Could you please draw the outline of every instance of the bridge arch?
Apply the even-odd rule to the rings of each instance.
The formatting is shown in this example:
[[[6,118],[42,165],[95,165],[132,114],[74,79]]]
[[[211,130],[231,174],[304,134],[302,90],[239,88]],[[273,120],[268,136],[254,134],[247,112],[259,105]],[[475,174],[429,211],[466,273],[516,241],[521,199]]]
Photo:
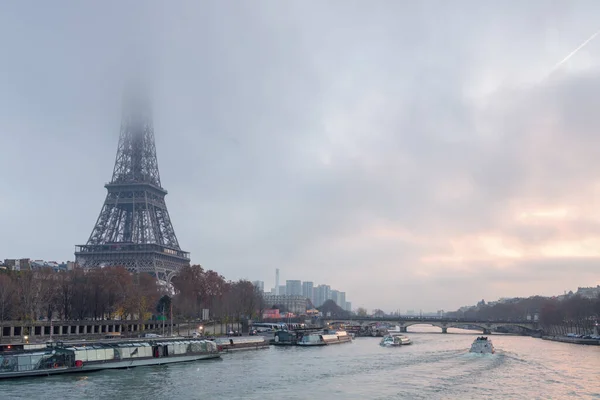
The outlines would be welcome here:
[[[448,328],[463,328],[467,326],[480,329],[486,334],[490,334],[492,330],[503,327],[517,327],[526,332],[532,332],[541,331],[537,322],[527,321],[493,321],[449,319],[435,318],[383,318],[361,317],[356,317],[351,320],[330,319],[330,323],[344,323],[348,325],[359,325],[363,328],[368,329],[372,329],[379,324],[384,324],[390,326],[398,326],[402,331],[406,331],[408,327],[416,325],[426,325],[439,327],[442,331],[442,333],[446,333]]]
[[[434,321],[411,321],[409,322],[402,322],[400,323],[400,327],[401,331],[406,332],[408,332],[408,328],[412,326],[419,325],[432,326],[437,327],[441,329],[442,333],[447,333],[447,330],[446,325],[440,322]]]
[[[439,323],[428,321],[417,321],[411,322],[413,321],[409,322],[405,322],[400,324],[401,327],[407,328],[411,326],[418,325],[434,326],[438,327],[442,327],[441,323]]]
[[[426,325],[438,327],[441,329],[442,333],[447,333],[447,328],[463,328],[468,325],[469,326],[476,327],[480,329],[485,334],[491,334],[491,327],[482,325],[481,323],[474,323],[458,322],[450,323],[443,321],[412,321],[401,324],[401,328],[406,332],[408,327],[416,325]]]
[[[487,327],[480,324],[474,323],[453,323],[451,324],[447,324],[446,328],[466,329],[463,327],[468,326],[480,328],[483,331],[485,332],[490,330],[490,327]]]

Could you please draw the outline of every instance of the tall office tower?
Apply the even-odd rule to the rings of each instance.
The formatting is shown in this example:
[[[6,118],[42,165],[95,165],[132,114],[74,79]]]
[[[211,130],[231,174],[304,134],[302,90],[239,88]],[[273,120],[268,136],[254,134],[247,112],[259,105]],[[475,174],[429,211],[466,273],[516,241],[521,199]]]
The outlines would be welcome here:
[[[300,280],[286,280],[286,295],[291,295],[298,296],[302,295],[302,284]]]
[[[335,302],[338,305],[340,305],[339,298],[339,291],[337,290],[331,290],[331,300]]]
[[[328,300],[331,299],[331,290],[329,285],[318,285],[316,289],[315,290],[315,300],[314,304],[316,308],[320,306]]]
[[[339,302],[337,303],[342,309],[346,310],[346,293],[344,292],[339,292],[338,294],[338,298]]]
[[[313,304],[314,306],[314,299],[313,292],[314,286],[313,282],[306,281],[308,282],[302,282],[302,296],[310,300]]]

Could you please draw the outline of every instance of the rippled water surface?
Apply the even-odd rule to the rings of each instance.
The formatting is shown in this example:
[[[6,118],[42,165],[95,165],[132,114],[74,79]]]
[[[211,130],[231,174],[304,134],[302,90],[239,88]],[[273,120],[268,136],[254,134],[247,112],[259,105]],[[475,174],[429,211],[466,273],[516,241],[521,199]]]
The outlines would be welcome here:
[[[162,366],[97,372],[86,375],[71,375],[0,382],[0,399],[144,399],[305,399],[309,398],[384,399],[539,399],[600,398],[600,347],[580,346],[546,341],[527,337],[496,335],[490,336],[498,352],[492,356],[471,354],[466,351],[476,336],[457,332],[445,335],[421,327],[422,332],[408,333],[414,344],[399,348],[380,348],[378,338],[359,338],[350,344],[311,348],[281,347],[223,355],[222,360],[203,361]]]

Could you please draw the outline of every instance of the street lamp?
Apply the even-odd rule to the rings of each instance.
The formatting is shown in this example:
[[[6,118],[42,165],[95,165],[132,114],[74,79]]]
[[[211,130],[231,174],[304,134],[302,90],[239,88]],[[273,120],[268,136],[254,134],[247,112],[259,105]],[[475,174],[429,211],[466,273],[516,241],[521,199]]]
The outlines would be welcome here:
[[[28,339],[29,339],[28,335],[25,335],[24,338],[25,342],[28,343]]]

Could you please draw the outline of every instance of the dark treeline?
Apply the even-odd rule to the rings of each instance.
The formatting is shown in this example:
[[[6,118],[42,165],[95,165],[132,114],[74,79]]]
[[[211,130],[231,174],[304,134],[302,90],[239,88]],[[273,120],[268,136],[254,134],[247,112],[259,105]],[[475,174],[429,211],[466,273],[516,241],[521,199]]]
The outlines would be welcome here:
[[[201,318],[203,309],[209,309],[211,319],[227,322],[236,321],[247,318],[260,319],[265,306],[262,295],[259,291],[251,282],[246,280],[233,281],[226,281],[224,277],[211,270],[205,270],[199,265],[182,268],[173,280],[176,294],[173,300],[174,314],[184,319],[196,319]]]
[[[343,319],[351,317],[351,313],[343,309],[332,300],[326,300],[321,306],[317,308],[324,316],[330,316],[330,317]]]
[[[68,320],[130,318],[134,315],[146,316],[152,309],[160,296],[155,280],[148,274],[130,274],[123,267],[109,267],[84,272],[81,268],[59,273],[49,269],[3,272],[0,276],[0,320],[35,320],[57,318]]]
[[[562,301],[551,299],[542,307],[540,317],[546,332],[553,335],[564,335],[568,333],[587,334],[592,332],[596,323],[600,320],[600,297],[593,299],[583,297],[577,295],[566,298]]]
[[[244,317],[258,317],[262,312],[262,298],[251,283],[243,280],[235,282],[226,281],[222,276],[213,271],[205,271],[201,266],[190,266],[182,269],[179,275],[173,279],[175,294],[171,301],[171,293],[150,274],[133,274],[120,267],[109,267],[87,271],[79,268],[64,272],[55,272],[50,269],[0,272],[0,320],[26,320],[31,321],[49,319],[78,320],[91,319],[150,319],[158,314],[170,316],[170,307],[163,309],[165,295],[169,298],[168,303],[173,305],[173,318],[196,319],[202,317],[202,309],[209,309],[210,319],[225,320],[238,320]]]
[[[449,318],[458,318],[484,320],[509,321],[521,321],[526,319],[529,314],[532,318],[537,313],[539,317],[539,322],[542,328],[546,333],[554,335],[564,335],[568,333],[576,333],[583,334],[592,332],[596,323],[600,318],[600,297],[593,299],[582,297],[578,295],[571,295],[561,299],[537,296],[500,303],[490,304],[482,304],[463,311],[450,312],[446,314]]]

